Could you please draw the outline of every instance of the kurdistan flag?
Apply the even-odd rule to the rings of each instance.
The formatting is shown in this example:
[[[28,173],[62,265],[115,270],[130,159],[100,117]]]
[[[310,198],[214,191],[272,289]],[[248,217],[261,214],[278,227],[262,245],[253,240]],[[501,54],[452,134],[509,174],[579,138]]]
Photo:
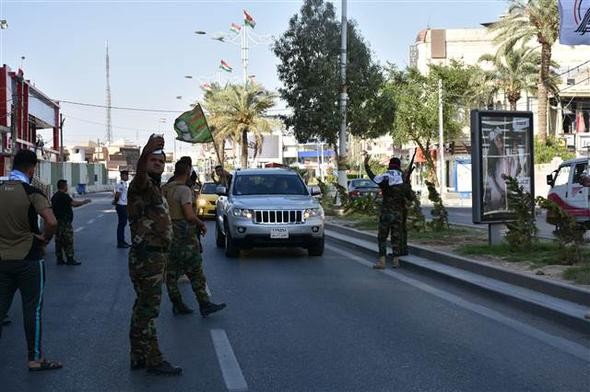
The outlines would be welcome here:
[[[238,33],[241,31],[241,26],[235,23],[232,23],[230,29],[233,32],[237,34]]]
[[[178,140],[190,143],[208,143],[213,142],[213,137],[200,104],[197,104],[191,111],[183,113],[175,120],[174,127],[177,134],[177,140]]]
[[[246,25],[252,27],[250,28],[254,28],[256,24],[256,23],[253,17],[245,10],[243,11],[244,13],[245,19],[244,21]]]
[[[221,60],[220,65],[219,67],[223,70],[227,72],[232,72],[233,68],[226,62],[223,60]]]

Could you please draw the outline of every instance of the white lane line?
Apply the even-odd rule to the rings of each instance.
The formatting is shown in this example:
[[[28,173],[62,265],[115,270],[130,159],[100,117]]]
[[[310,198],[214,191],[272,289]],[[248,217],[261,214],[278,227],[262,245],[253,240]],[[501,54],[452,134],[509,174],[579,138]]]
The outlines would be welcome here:
[[[248,387],[232,348],[226,333],[224,329],[212,329],[210,332],[224,380],[228,391],[247,391]]]
[[[104,216],[104,214],[100,214],[96,217],[99,218],[105,217]]]
[[[205,290],[208,296],[211,297],[211,292],[207,283]]]
[[[82,226],[77,228],[73,231],[76,233],[77,233],[83,230],[84,228],[84,226]]]
[[[89,219],[91,220],[87,221],[87,224],[90,225],[94,223],[95,221],[95,219]]]
[[[590,362],[590,350],[584,346],[558,336],[552,335],[536,328],[508,317],[498,312],[486,307],[466,300],[460,297],[436,288],[427,284],[405,276],[391,270],[381,270],[380,272],[426,292],[441,299],[485,317],[491,319],[528,336],[543,342],[551,346],[574,356],[585,361]],[[372,268],[374,263],[326,244],[326,248],[341,255],[368,267]]]

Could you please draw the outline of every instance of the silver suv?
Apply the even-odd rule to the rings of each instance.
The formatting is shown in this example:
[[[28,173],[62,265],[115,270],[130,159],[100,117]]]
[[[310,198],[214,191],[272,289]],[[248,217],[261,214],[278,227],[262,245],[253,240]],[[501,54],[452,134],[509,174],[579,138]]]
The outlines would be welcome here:
[[[298,173],[287,169],[247,169],[236,171],[233,175],[229,189],[218,187],[219,198],[216,213],[216,243],[218,247],[225,248],[226,257],[238,257],[241,249],[248,249],[256,247],[303,247],[307,249],[310,256],[322,256],[324,249],[324,211],[315,197],[319,192],[308,188]]]

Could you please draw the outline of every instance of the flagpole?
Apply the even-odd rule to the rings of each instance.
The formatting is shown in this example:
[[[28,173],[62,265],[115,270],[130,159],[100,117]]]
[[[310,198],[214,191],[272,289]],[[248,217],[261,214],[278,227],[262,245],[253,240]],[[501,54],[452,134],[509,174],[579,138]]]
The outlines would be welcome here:
[[[243,78],[243,82],[245,86],[247,82],[248,53],[248,48],[247,41],[248,43],[247,31],[248,25],[244,19],[242,31],[242,48],[241,52],[242,56]]]

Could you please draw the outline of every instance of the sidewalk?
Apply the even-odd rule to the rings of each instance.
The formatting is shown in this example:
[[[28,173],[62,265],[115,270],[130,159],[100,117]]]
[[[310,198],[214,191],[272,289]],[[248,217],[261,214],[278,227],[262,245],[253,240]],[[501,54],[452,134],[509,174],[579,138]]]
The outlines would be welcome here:
[[[524,310],[561,323],[586,334],[590,334],[590,290],[526,274],[487,264],[465,257],[439,251],[434,248],[410,243],[409,248],[410,255],[401,259],[402,266],[430,274],[491,294]],[[332,223],[326,223],[326,236],[342,245],[356,249],[368,254],[377,259],[377,243],[375,234]]]

